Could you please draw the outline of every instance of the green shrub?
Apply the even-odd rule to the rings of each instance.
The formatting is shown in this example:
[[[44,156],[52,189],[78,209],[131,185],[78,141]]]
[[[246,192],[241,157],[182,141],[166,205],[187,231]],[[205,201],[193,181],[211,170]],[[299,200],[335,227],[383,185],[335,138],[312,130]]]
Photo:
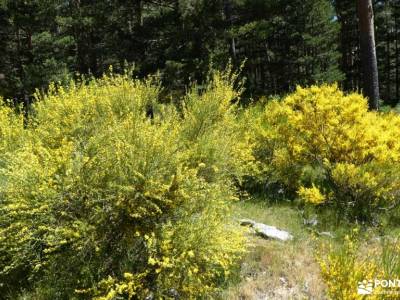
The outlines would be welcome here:
[[[184,121],[182,125],[182,135],[183,141],[189,151],[190,158],[187,160],[194,166],[200,165],[200,175],[208,181],[212,181],[229,178],[241,179],[245,175],[253,173],[255,162],[252,151],[253,146],[250,142],[251,136],[249,131],[241,116],[242,111],[237,104],[240,96],[240,89],[235,89],[234,84],[237,80],[237,75],[230,72],[224,73],[217,73],[205,89],[204,93],[199,93],[196,87],[192,88],[185,98],[183,109]]]
[[[230,269],[234,266],[244,249],[243,236],[231,217],[229,203],[235,199],[235,190],[231,182],[245,172],[243,165],[251,165],[251,153],[235,124],[235,114],[230,104],[239,94],[233,90],[229,75],[216,74],[204,92],[188,94],[183,119],[173,106],[156,104],[160,89],[156,81],[131,80],[126,76],[110,76],[84,84],[71,83],[67,89],[51,86],[47,95],[37,98],[32,119],[25,130],[23,142],[12,151],[12,155],[0,169],[0,233],[0,293],[13,299],[24,290],[25,296],[34,299],[69,299],[73,298],[122,299],[142,299],[151,295],[157,298],[168,298],[177,293],[184,299],[213,295],[229,276]],[[8,120],[12,113],[2,110],[0,124],[5,124],[7,144],[14,139],[13,129],[14,123]],[[148,117],[149,107],[154,111],[154,117]],[[209,106],[220,109],[210,111]]]
[[[17,114],[9,107],[4,103],[2,98],[0,96],[0,167],[4,166],[7,155],[19,147],[24,138],[24,130],[23,115]]]
[[[400,130],[400,116],[393,113],[380,113],[368,111],[367,101],[361,95],[355,94],[344,95],[336,86],[323,85],[319,87],[301,88],[281,101],[272,101],[266,106],[265,111],[258,119],[256,141],[255,156],[261,164],[261,180],[277,182],[283,185],[289,194],[297,194],[304,202],[319,205],[328,205],[337,209],[341,217],[347,217],[352,220],[370,221],[381,209],[397,205],[400,191]]]
[[[389,236],[376,238],[372,238],[368,233],[361,232],[356,228],[346,235],[335,242],[325,240],[321,241],[316,251],[316,257],[321,269],[321,274],[327,288],[327,293],[330,299],[337,299],[354,300],[361,299],[357,291],[358,284],[372,282],[374,289],[367,299],[398,299],[397,290],[389,288],[385,289],[380,286],[374,286],[375,280],[392,280],[396,278],[400,275],[400,250],[398,238],[394,238]]]

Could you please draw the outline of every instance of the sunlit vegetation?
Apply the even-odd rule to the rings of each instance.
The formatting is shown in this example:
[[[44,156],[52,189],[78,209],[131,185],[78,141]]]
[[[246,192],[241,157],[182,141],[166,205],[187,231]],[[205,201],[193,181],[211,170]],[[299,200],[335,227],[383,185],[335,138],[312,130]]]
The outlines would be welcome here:
[[[1,106],[0,225],[0,289],[3,296],[14,299],[23,292],[25,299],[60,299],[81,298],[114,299],[118,297],[142,299],[146,297],[168,298],[177,294],[186,299],[212,295],[221,288],[245,249],[244,235],[231,216],[230,203],[237,199],[233,182],[251,170],[253,157],[236,115],[237,107],[232,104],[240,95],[233,87],[234,75],[216,73],[201,94],[195,86],[184,99],[182,109],[178,110],[172,105],[157,104],[160,90],[158,83],[150,79],[146,81],[131,80],[128,75],[108,76],[85,83],[70,83],[67,87],[51,86],[47,95],[38,95],[30,117],[24,125],[23,118],[5,106]]]
[[[0,290],[5,299],[178,299],[252,299],[256,297],[301,297],[343,299],[357,299],[357,285],[359,281],[395,277],[400,274],[400,253],[395,233],[399,230],[400,154],[400,116],[395,112],[368,111],[368,101],[358,93],[345,94],[335,85],[324,85],[301,88],[281,99],[271,99],[244,108],[240,104],[242,86],[237,74],[228,69],[224,72],[213,72],[206,86],[192,85],[179,101],[165,101],[159,81],[154,76],[144,80],[132,79],[131,74],[103,76],[99,79],[72,81],[66,85],[51,84],[47,93],[38,93],[28,115],[5,101],[0,110]],[[238,218],[252,218],[290,231],[296,238],[286,243],[261,239],[239,225]],[[312,226],[304,221],[311,217],[317,220]]]

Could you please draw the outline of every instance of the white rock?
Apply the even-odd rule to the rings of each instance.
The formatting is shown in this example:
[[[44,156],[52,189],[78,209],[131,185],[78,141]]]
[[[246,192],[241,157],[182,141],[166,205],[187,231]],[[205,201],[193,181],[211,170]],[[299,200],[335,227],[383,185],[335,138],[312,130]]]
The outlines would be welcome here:
[[[324,236],[332,238],[334,238],[334,235],[332,233],[328,232],[319,232],[317,233],[321,236]]]
[[[244,226],[248,226],[253,227],[256,223],[255,221],[248,219],[241,219],[240,221],[240,225]]]
[[[257,234],[263,237],[268,238],[277,239],[283,241],[293,240],[293,236],[289,233],[285,231],[279,229],[273,226],[266,225],[261,223],[255,223],[253,226]]]
[[[279,279],[282,284],[282,285],[286,285],[287,283],[287,281],[285,277],[280,277]]]
[[[304,225],[311,226],[316,226],[318,224],[318,220],[315,218],[310,218],[312,219],[307,219],[309,220],[305,219],[303,220],[304,224]]]
[[[256,233],[257,234],[265,238],[277,239],[283,241],[292,240],[293,236],[289,233],[285,231],[279,229],[273,226],[266,225],[262,223],[258,223],[252,220],[248,219],[243,219],[239,221],[242,226],[249,226],[253,228]]]

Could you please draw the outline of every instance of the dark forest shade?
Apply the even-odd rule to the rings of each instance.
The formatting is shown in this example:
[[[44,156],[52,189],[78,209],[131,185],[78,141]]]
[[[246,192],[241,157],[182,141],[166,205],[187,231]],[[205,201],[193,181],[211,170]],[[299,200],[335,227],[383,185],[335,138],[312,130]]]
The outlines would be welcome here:
[[[0,74],[5,74],[0,80],[0,95],[23,102],[26,95],[32,95],[35,89],[45,89],[51,81],[67,82],[78,73],[99,76],[112,66],[116,72],[122,72],[126,65],[125,61],[135,66],[134,75],[141,77],[158,72],[167,91],[183,91],[189,82],[196,81],[201,84],[206,78],[209,67],[224,68],[230,59],[237,68],[246,60],[242,74],[246,79],[246,96],[254,98],[265,95],[284,94],[298,85],[338,81],[346,91],[360,90],[363,84],[359,33],[355,0],[349,0],[176,0],[154,1],[147,0],[91,1],[0,0]],[[377,59],[378,63],[380,95],[385,104],[396,105],[400,97],[400,1],[396,0],[374,1]]]
[[[363,91],[365,95],[369,100],[369,104],[370,108],[375,110],[379,108],[379,88],[378,71],[375,45],[374,22],[373,8],[371,0],[358,0],[357,7],[358,11],[359,23],[360,37],[361,59],[363,67]]]

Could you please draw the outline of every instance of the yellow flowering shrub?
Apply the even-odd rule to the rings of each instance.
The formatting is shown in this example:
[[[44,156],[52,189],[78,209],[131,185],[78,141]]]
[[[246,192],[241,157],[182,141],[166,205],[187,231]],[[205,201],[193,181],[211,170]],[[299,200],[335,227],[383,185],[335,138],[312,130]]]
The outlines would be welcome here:
[[[367,284],[372,282],[372,294],[368,295],[368,299],[398,299],[398,289],[383,288],[382,286],[375,286],[375,280],[383,280],[396,279],[400,274],[400,248],[398,243],[398,239],[383,238],[382,242],[378,243],[374,240],[370,240],[367,235],[359,233],[357,229],[353,229],[351,233],[344,236],[339,245],[332,242],[322,241],[319,247],[316,251],[316,258],[321,269],[321,274],[327,287],[327,293],[330,299],[334,299],[355,300],[364,298],[358,292],[359,283]]]
[[[238,116],[241,111],[237,104],[240,97],[241,91],[240,85],[236,90],[234,85],[237,80],[237,75],[229,70],[222,73],[216,73],[213,80],[207,85],[204,92],[200,93],[196,87],[192,88],[185,98],[183,108],[184,121],[182,130],[184,142],[190,150],[189,154],[191,163],[200,166],[200,175],[207,180],[218,180],[217,177],[224,178],[228,176],[239,179],[246,175],[254,172],[255,164],[255,159],[252,152],[254,146],[251,141],[251,131],[248,130],[248,124],[244,123],[242,118]]]
[[[323,85],[306,88],[299,88],[281,101],[275,100],[270,102],[256,122],[258,126],[256,140],[255,156],[260,163],[264,181],[280,182],[289,193],[297,193],[304,201],[315,204],[325,203],[340,209],[349,219],[369,220],[378,208],[394,205],[398,198],[400,189],[400,116],[394,113],[384,113],[370,112],[365,98],[355,93],[346,95],[335,85]]]
[[[241,136],[234,123],[236,113],[229,104],[238,96],[228,78],[222,74],[216,74],[205,91],[189,96],[182,116],[173,105],[162,105],[157,102],[160,89],[159,84],[153,80],[131,80],[128,75],[116,76],[112,75],[85,83],[71,83],[67,88],[51,86],[47,95],[37,96],[34,112],[24,130],[21,116],[14,117],[6,107],[0,110],[1,137],[5,136],[7,148],[15,138],[14,127],[18,127],[24,139],[8,151],[13,154],[0,167],[0,294],[14,299],[22,290],[33,299],[143,299],[152,295],[157,299],[172,297],[176,294],[183,299],[210,296],[217,291],[228,277],[244,249],[244,236],[231,216],[229,203],[236,199],[232,179],[240,177],[253,159],[250,148],[236,142]],[[189,126],[195,123],[199,124],[199,133],[194,136]],[[207,110],[209,105],[219,108],[218,112]]]
[[[6,154],[11,152],[18,148],[24,137],[23,122],[23,115],[15,113],[10,107],[6,106],[3,99],[0,96],[0,167],[5,163],[4,161],[6,158]]]
[[[313,185],[312,186],[311,188],[306,188],[302,186],[299,189],[298,194],[301,199],[306,202],[314,204],[320,204],[324,202],[325,200],[325,196],[321,193],[319,189]]]
[[[360,299],[357,288],[359,282],[372,280],[376,277],[378,273],[376,264],[371,257],[360,257],[359,244],[355,234],[345,235],[343,243],[340,247],[336,247],[326,241],[317,252],[317,260],[321,269],[321,273],[327,287],[327,293],[330,299],[334,299],[353,300]]]

